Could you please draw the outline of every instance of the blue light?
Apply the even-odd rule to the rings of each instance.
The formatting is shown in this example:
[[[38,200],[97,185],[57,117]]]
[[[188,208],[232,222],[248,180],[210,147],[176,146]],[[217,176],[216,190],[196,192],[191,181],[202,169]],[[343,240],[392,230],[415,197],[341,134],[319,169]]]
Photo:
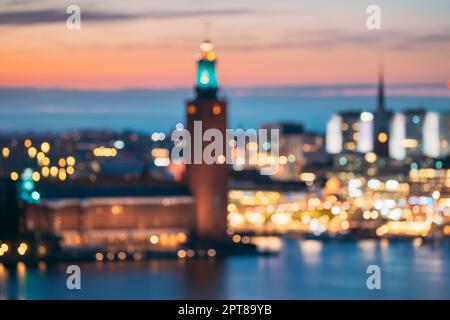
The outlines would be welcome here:
[[[440,161],[436,161],[435,166],[437,170],[442,169],[443,165],[442,161],[438,160]]]
[[[125,145],[125,144],[122,140],[118,140],[114,142],[114,147],[119,150],[123,149]]]
[[[340,157],[339,160],[339,164],[343,166],[347,164],[348,161],[347,160],[345,157]]]
[[[416,115],[415,114],[412,118],[412,122],[415,124],[419,124],[420,122],[420,116]]]
[[[411,170],[417,170],[418,168],[418,164],[414,162],[410,165]]]

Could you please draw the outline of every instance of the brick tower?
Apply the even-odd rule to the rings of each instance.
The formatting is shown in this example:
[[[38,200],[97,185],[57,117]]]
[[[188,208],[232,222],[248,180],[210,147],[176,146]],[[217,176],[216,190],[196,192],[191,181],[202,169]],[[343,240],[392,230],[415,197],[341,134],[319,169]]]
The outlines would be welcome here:
[[[211,129],[218,129],[222,134],[223,154],[214,154],[217,161],[212,164],[206,164],[202,156],[201,163],[194,163],[194,146],[192,150],[192,164],[187,165],[186,176],[188,186],[196,200],[196,235],[198,240],[221,240],[226,238],[227,221],[228,177],[227,167],[224,162],[225,148],[225,134],[227,126],[227,103],[217,97],[218,89],[218,84],[215,67],[216,61],[212,43],[206,40],[200,45],[201,52],[198,58],[198,64],[196,88],[196,97],[192,101],[188,101],[186,107],[186,119],[187,129],[191,135],[191,142],[204,140],[196,137],[194,131],[194,121],[198,127],[201,120],[202,132]],[[203,142],[202,151],[212,142]]]

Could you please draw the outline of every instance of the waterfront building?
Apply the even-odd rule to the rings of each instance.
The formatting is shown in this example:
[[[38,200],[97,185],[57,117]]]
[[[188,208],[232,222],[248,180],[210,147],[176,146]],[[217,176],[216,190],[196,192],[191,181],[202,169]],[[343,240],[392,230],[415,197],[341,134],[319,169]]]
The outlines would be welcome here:
[[[67,184],[61,183],[43,183],[39,185],[40,199],[39,204],[31,204],[27,206],[25,217],[26,229],[40,234],[50,232],[62,238],[62,246],[96,246],[103,249],[115,251],[131,249],[139,251],[173,248],[187,241],[187,236],[195,232],[195,201],[186,186],[177,183],[167,182],[152,183],[135,181],[131,184],[123,181],[104,181],[93,184],[88,181]]]

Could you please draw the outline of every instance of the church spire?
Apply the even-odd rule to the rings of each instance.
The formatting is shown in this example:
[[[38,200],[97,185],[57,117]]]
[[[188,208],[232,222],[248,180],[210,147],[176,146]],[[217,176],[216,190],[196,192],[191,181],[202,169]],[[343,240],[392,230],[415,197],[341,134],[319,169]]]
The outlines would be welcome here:
[[[198,57],[198,63],[197,78],[196,89],[198,97],[205,98],[216,98],[218,89],[218,82],[215,69],[216,57],[213,51],[214,46],[209,40],[205,40],[200,47],[201,51]]]
[[[385,102],[384,83],[384,74],[383,67],[381,64],[379,74],[378,90],[377,105],[377,111],[380,112],[385,112]]]

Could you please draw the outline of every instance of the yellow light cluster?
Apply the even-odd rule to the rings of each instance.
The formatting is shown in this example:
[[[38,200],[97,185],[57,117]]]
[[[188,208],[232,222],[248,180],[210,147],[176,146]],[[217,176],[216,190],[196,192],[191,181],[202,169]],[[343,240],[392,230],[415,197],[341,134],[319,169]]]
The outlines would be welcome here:
[[[0,246],[0,256],[2,256],[6,253],[8,252],[9,248],[9,247],[6,243],[2,243]]]
[[[101,146],[103,147],[98,147],[93,150],[93,154],[97,157],[115,157],[117,154],[117,150],[114,148],[109,148],[105,147]]]
[[[386,224],[380,227],[376,231],[377,236],[390,235],[398,235],[419,236],[426,236],[431,229],[431,225],[427,222],[415,221],[391,221]]]
[[[28,245],[27,244],[22,242],[19,246],[17,250],[18,254],[22,256],[25,255],[28,249]]]

